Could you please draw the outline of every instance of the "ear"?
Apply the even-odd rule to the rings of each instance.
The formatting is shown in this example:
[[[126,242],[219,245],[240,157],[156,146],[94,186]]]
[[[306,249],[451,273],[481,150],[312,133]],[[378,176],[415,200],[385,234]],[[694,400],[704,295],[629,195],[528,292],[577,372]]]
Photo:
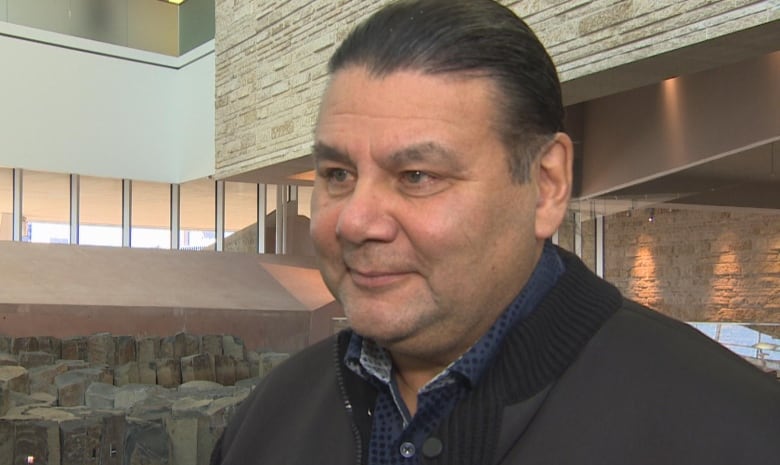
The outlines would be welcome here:
[[[552,236],[563,221],[571,194],[572,186],[573,144],[569,136],[564,133],[557,133],[552,140],[546,144],[538,159],[537,184],[537,196],[535,231],[536,238],[540,240],[546,239]]]

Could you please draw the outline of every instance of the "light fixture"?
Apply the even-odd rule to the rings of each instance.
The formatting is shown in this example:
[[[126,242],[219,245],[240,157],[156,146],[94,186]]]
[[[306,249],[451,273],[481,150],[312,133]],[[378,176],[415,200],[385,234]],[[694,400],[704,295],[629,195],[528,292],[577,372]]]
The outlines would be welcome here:
[[[756,344],[753,347],[759,350],[775,350],[779,347],[777,345],[765,342],[760,342]]]
[[[172,4],[179,5],[183,4],[186,0],[160,0],[163,1],[163,2]]]
[[[648,222],[654,222],[654,217],[655,209],[653,208],[651,208],[647,211],[649,212],[648,218]]]

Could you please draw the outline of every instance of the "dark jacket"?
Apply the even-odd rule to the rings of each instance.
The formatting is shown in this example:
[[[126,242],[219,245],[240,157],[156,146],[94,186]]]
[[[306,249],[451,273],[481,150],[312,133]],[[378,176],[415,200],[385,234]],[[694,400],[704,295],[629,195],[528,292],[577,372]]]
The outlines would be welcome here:
[[[509,333],[499,354],[476,387],[434,433],[442,452],[423,457],[423,463],[476,465],[505,464],[723,465],[780,463],[780,384],[694,329],[622,298],[617,289],[592,274],[576,257],[561,251],[567,270],[536,310]],[[371,423],[368,413],[375,400],[374,389],[343,366],[342,359],[350,333],[344,333],[308,348],[275,369],[242,405],[214,450],[212,464],[237,465],[341,465],[364,464]]]

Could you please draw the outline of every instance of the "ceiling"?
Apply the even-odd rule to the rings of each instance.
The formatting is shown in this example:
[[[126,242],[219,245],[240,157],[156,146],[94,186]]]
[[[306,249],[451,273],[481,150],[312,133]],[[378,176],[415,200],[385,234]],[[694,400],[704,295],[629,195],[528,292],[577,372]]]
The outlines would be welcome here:
[[[679,171],[660,175],[656,178],[589,199],[572,201],[572,208],[584,213],[613,214],[634,209],[656,207],[731,211],[738,210],[780,214],[780,140],[683,169]]]
[[[725,153],[670,171],[662,171],[628,185],[623,185],[586,199],[574,199],[571,208],[587,215],[609,215],[638,208],[660,206],[683,209],[747,210],[773,214],[780,213],[780,132],[775,132],[768,139],[740,145],[747,148],[741,151]],[[689,76],[733,68],[761,57],[776,55],[780,47],[780,19],[749,29],[719,37],[697,44],[562,83],[565,102],[570,105],[591,101],[656,84],[672,77]],[[730,95],[710,95],[707,99],[722,104],[721,111],[729,111],[726,101],[743,98],[740,80],[735,80],[728,88],[733,90]],[[763,94],[764,99],[776,99],[780,92],[775,92],[770,95]],[[743,125],[756,125],[757,121],[746,118]],[[780,108],[780,102],[770,102],[767,107]],[[780,122],[768,121],[770,127],[780,127]],[[712,137],[722,138],[723,134],[711,133]],[[710,127],[709,131],[724,131]]]

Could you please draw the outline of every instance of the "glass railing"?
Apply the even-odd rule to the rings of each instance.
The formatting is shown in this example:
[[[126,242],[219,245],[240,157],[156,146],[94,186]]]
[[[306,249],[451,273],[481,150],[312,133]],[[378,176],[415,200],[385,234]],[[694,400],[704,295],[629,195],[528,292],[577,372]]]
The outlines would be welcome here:
[[[689,324],[717,342],[756,365],[766,370],[780,371],[780,324],[762,323],[701,322],[689,322]]]

